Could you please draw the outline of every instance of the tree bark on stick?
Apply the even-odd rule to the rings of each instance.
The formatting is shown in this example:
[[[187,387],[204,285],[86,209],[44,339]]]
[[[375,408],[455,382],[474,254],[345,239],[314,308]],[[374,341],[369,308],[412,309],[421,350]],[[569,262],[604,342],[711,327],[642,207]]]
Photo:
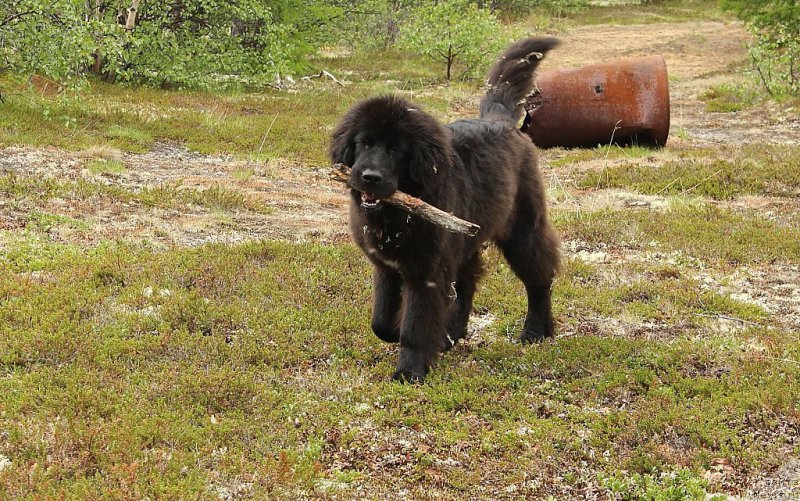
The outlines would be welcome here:
[[[400,191],[396,191],[391,195],[382,199],[382,201],[436,225],[450,232],[464,234],[470,236],[476,236],[480,230],[480,226],[471,222],[466,221],[433,206],[417,198]],[[335,164],[330,171],[330,176],[332,180],[342,183],[352,188],[349,183],[350,167],[343,164]]]

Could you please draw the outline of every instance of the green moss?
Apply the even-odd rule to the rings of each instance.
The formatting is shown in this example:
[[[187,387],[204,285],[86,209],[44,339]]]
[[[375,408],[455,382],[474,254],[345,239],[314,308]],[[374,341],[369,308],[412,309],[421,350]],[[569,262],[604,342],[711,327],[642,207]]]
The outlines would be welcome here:
[[[481,484],[479,471],[506,471],[494,481],[504,487],[518,481],[518,464],[531,466],[529,477],[545,483],[554,456],[575,486],[600,474],[608,491],[698,492],[706,486],[687,473],[663,476],[680,468],[701,472],[711,458],[730,458],[743,473],[773,465],[784,446],[778,434],[751,440],[755,431],[793,414],[800,385],[797,367],[781,363],[794,337],[777,329],[753,331],[749,336],[770,336],[761,359],[742,351],[743,340],[735,344],[686,322],[674,338],[654,339],[590,335],[561,338],[528,348],[511,341],[504,329],[517,323],[524,307],[519,288],[496,253],[489,255],[487,276],[476,303],[499,317],[480,342],[470,341],[442,357],[425,386],[400,385],[387,381],[396,353],[369,333],[370,267],[352,245],[331,246],[260,243],[155,252],[144,246],[107,243],[87,251],[34,239],[7,246],[0,263],[0,367],[0,427],[5,431],[3,453],[14,465],[1,473],[4,494],[14,498],[27,493],[74,496],[97,491],[120,497],[131,489],[152,497],[204,496],[211,486],[239,486],[255,497],[328,489],[349,496],[364,491],[386,494],[389,484],[420,494],[423,488],[470,494]],[[578,321],[599,315],[620,316],[633,304],[650,305],[644,316],[656,315],[676,324],[693,310],[734,314],[767,322],[766,315],[697,291],[691,280],[645,266],[637,271],[657,279],[612,287],[602,286],[596,267],[570,260],[553,294],[559,318]],[[410,473],[402,477],[369,467],[391,454]],[[621,485],[621,467],[643,476]],[[27,470],[27,462],[48,463],[50,468]],[[535,482],[524,489],[529,496],[540,494]]]
[[[719,200],[730,199],[740,195],[757,194],[784,195],[794,196],[800,189],[800,148],[791,146],[779,148],[749,145],[722,153],[730,159],[685,156],[678,160],[671,160],[655,165],[636,163],[627,163],[598,170],[590,170],[578,180],[577,185],[583,188],[624,188],[655,195],[689,195],[704,196]]]
[[[727,83],[714,86],[710,88],[699,97],[706,103],[706,111],[712,112],[723,113],[737,112],[747,108],[752,107],[758,103],[761,95],[751,84],[740,83]]]
[[[692,205],[676,203],[669,211],[627,211],[623,213],[606,210],[593,212],[553,211],[553,218],[556,225],[567,239],[577,239],[594,243],[607,242],[619,246],[645,249],[652,247],[667,251],[677,251],[700,260],[716,263],[747,264],[780,262],[791,263],[800,260],[800,230],[774,222],[754,212],[737,213],[710,205]]]
[[[91,173],[97,175],[102,174],[119,175],[125,172],[126,170],[125,164],[118,160],[110,159],[94,159],[89,161],[87,168]]]

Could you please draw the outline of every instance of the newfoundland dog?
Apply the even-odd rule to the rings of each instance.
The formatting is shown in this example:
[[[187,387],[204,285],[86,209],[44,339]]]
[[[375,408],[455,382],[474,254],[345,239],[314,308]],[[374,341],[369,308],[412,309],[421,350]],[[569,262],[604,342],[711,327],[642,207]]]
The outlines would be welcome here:
[[[489,72],[486,95],[481,100],[479,118],[442,125],[416,105],[396,96],[374,97],[358,103],[347,112],[333,134],[329,152],[333,162],[351,165],[352,200],[350,207],[350,227],[353,238],[374,265],[374,287],[372,329],[381,340],[400,343],[400,356],[393,379],[422,382],[438,353],[448,349],[466,334],[476,283],[482,271],[481,250],[485,242],[497,243],[515,274],[524,282],[529,306],[521,336],[522,342],[533,342],[554,334],[550,288],[559,264],[559,240],[548,219],[545,197],[534,145],[516,126],[524,113],[521,104],[533,87],[533,74],[542,56],[559,43],[553,38],[527,38],[509,46]],[[399,189],[458,217],[479,224],[481,229],[476,238],[449,232],[381,201]]]

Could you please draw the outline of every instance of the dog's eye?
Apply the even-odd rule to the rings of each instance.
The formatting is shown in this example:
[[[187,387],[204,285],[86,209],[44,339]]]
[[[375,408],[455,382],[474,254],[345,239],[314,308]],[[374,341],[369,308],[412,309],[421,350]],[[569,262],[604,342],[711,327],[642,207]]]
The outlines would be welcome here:
[[[369,149],[371,145],[371,141],[364,139],[362,139],[357,141],[357,144],[361,146],[361,147],[365,149]]]

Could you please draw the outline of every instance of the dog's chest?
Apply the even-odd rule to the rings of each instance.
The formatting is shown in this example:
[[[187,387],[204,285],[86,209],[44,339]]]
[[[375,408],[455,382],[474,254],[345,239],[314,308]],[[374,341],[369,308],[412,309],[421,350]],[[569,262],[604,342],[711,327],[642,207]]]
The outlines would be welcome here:
[[[353,228],[357,232],[356,239],[366,254],[373,260],[395,269],[399,269],[403,260],[407,257],[414,244],[414,220],[409,217],[402,221],[392,220],[363,220],[359,228]]]
[[[411,232],[408,225],[365,223],[361,228],[364,243],[371,247],[380,254],[392,254],[396,252],[401,252],[411,239]]]

